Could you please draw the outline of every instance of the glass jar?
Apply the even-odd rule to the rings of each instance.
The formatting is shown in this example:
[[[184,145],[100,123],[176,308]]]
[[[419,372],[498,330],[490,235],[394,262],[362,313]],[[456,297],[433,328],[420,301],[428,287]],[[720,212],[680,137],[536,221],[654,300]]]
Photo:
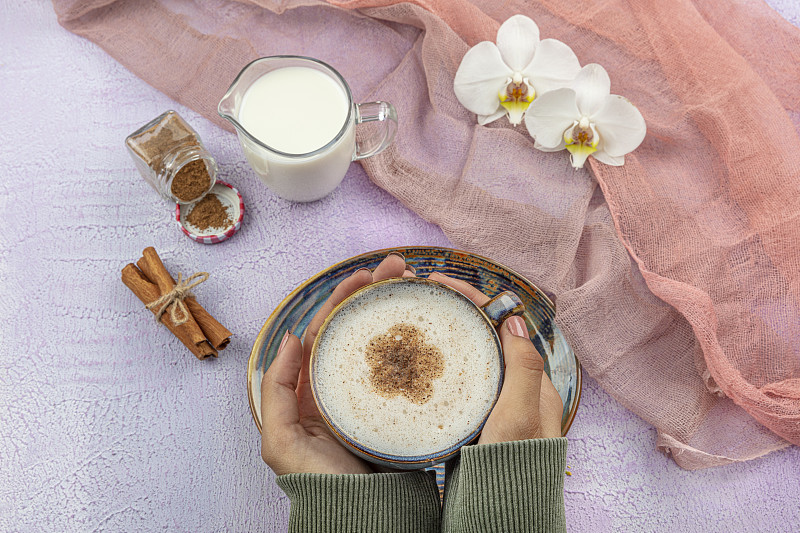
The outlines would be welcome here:
[[[216,161],[205,148],[197,134],[176,111],[169,110],[140,128],[126,138],[126,146],[140,173],[149,184],[165,199],[184,204],[195,202],[207,194],[216,183],[217,166]]]

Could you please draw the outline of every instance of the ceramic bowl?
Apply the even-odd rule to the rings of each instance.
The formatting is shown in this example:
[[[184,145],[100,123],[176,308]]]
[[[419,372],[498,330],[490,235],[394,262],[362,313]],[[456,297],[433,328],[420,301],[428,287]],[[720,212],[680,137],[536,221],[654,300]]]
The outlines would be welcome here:
[[[308,324],[330,295],[338,283],[360,268],[375,268],[389,253],[398,252],[404,255],[408,264],[414,267],[417,275],[426,277],[434,271],[466,281],[491,296],[506,290],[516,293],[525,305],[524,319],[533,342],[544,358],[545,370],[559,393],[564,406],[562,417],[562,435],[566,435],[573,421],[579,405],[582,383],[582,376],[580,363],[555,322],[555,305],[548,296],[520,274],[488,258],[462,251],[439,247],[397,247],[370,252],[355,256],[333,265],[316,274],[290,292],[268,317],[256,339],[249,358],[247,372],[247,387],[251,412],[257,428],[262,431],[260,383],[264,373],[274,358],[283,335],[288,329],[301,338]],[[444,488],[444,465],[440,463],[431,468],[435,472],[441,498]]]
[[[363,287],[352,293],[334,308],[321,326],[312,348],[309,360],[311,391],[319,412],[331,431],[350,451],[366,460],[388,468],[407,470],[425,468],[444,462],[457,454],[462,446],[470,443],[478,437],[500,395],[504,374],[504,367],[502,345],[496,329],[505,319],[513,315],[522,315],[525,307],[514,293],[507,291],[500,293],[484,304],[479,306],[453,288],[423,277],[407,277],[382,280]],[[491,359],[497,364],[499,371],[495,382],[491,383],[494,392],[491,398],[475,397],[476,405],[483,405],[485,400],[490,400],[480,412],[479,417],[472,420],[470,426],[453,428],[456,434],[437,449],[431,450],[424,454],[400,454],[387,452],[367,443],[367,435],[352,431],[352,425],[334,415],[335,409],[329,409],[331,398],[320,389],[320,359],[335,357],[335,353],[320,351],[320,345],[326,337],[336,337],[341,331],[336,329],[337,319],[341,310],[380,302],[386,298],[386,293],[402,290],[402,286],[416,287],[415,293],[442,292],[456,298],[471,308],[473,317],[478,317],[483,326],[476,329],[484,332],[487,338],[491,339],[492,353]],[[373,417],[385,416],[392,420],[396,415],[392,408],[381,407],[376,396],[368,405]],[[344,373],[336,372],[336,380],[347,380],[352,384],[357,384],[360,379],[357,371]],[[415,427],[407,417],[404,421],[405,431],[414,431]],[[367,404],[363,401],[358,403],[363,409]]]
[[[390,252],[398,252],[404,255],[408,264],[414,267],[418,276],[426,277],[435,271],[469,282],[491,296],[506,290],[516,293],[525,305],[524,318],[533,342],[545,359],[545,369],[561,397],[564,407],[562,418],[562,435],[566,435],[572,423],[579,404],[582,380],[580,363],[555,322],[555,306],[548,296],[520,274],[488,258],[453,249],[437,247],[399,247],[370,252],[353,257],[331,266],[313,276],[289,293],[268,317],[256,339],[250,354],[247,371],[247,385],[250,407],[256,425],[261,431],[261,407],[260,386],[261,378],[275,356],[283,334],[289,330],[301,338],[308,324],[339,282],[361,268],[375,268]]]

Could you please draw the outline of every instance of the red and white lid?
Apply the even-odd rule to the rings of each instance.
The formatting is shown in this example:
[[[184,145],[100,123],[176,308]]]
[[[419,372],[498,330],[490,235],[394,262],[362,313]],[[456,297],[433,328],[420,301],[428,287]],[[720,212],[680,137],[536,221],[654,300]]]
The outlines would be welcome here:
[[[176,204],[176,220],[182,232],[194,241],[204,244],[215,244],[227,240],[240,228],[245,210],[242,198],[238,190],[229,184],[218,179],[208,194],[215,194],[226,209],[230,218],[233,222],[228,228],[209,228],[202,230],[187,222],[186,218],[196,204]]]

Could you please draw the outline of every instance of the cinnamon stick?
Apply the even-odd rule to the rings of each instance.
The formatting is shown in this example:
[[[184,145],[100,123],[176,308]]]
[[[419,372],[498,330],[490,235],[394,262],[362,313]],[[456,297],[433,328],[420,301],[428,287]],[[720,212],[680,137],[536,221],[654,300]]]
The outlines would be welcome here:
[[[204,335],[215,349],[222,350],[229,344],[232,333],[220,323],[200,305],[194,297],[187,297],[183,301]],[[145,276],[158,285],[159,290],[163,294],[172,290],[176,283],[174,279],[167,270],[154,248],[149,246],[143,252],[143,256],[137,263],[138,267]]]
[[[147,247],[143,252],[143,256],[137,263],[141,272],[152,282],[156,284],[159,292],[159,297],[172,291],[175,286],[175,282],[163,264],[160,258],[153,247]],[[187,322],[185,324],[191,331],[194,338],[202,338],[205,342],[207,338],[190,312]]]
[[[232,333],[220,323],[197,302],[196,298],[192,297],[184,298],[184,303],[195,319],[204,334],[213,347],[218,350],[222,350],[226,348],[230,342]]]
[[[218,353],[201,332],[196,323],[191,319],[178,327],[173,323],[168,312],[162,315],[161,321],[196,357],[201,360],[211,356],[217,357]],[[158,299],[161,295],[157,286],[149,281],[139,269],[131,262],[122,269],[122,281],[145,305]],[[151,311],[156,314],[156,310]]]
[[[161,294],[166,294],[173,290],[175,283],[153,247],[148,247],[143,250],[142,257],[137,263],[138,269],[152,282],[156,284]]]

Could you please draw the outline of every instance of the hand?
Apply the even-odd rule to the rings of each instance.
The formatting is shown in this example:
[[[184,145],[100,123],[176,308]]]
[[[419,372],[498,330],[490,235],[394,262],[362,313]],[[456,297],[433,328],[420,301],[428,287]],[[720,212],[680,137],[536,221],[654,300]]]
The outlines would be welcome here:
[[[498,330],[505,360],[505,377],[500,396],[479,437],[478,444],[485,444],[539,438],[560,437],[563,406],[560,396],[544,370],[544,361],[530,340],[523,318],[517,316],[508,318]],[[485,304],[490,298],[468,283],[434,272],[429,278],[454,288],[469,298],[477,305]]]
[[[390,254],[371,272],[366,269],[359,270],[340,283],[310,323],[306,331],[304,343],[287,331],[275,359],[263,377],[261,385],[262,411],[262,458],[277,475],[297,473],[351,474],[372,473],[373,469],[365,462],[347,450],[332,434],[318,411],[311,392],[309,377],[309,358],[313,343],[325,319],[336,306],[354,291],[375,281],[396,277],[413,275],[412,270],[406,270],[404,258],[398,254]]]

